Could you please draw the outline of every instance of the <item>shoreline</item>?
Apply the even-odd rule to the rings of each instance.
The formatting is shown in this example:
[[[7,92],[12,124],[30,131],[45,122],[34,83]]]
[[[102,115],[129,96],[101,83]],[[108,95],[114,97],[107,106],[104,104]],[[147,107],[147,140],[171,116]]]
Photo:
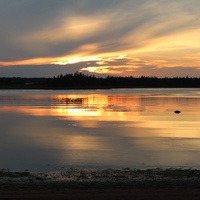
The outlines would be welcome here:
[[[110,168],[106,169],[90,169],[64,168],[62,169],[49,171],[47,172],[32,172],[28,170],[19,172],[17,171],[12,171],[8,169],[0,169],[0,186],[4,185],[9,187],[9,185],[24,185],[24,187],[28,187],[32,186],[43,185],[49,186],[50,185],[67,185],[71,187],[75,186],[77,187],[78,185],[82,187],[86,186],[99,187],[106,186],[118,187],[118,186],[126,188],[133,187],[138,188],[143,187],[147,188],[156,187],[189,187],[193,188],[198,187],[200,188],[200,169],[186,168],[161,168],[139,169],[121,168],[123,169],[114,169]]]
[[[95,188],[111,187],[114,188],[122,188],[126,189],[133,188],[187,188],[200,188],[200,170],[198,169],[169,168],[164,169],[160,168],[148,169],[133,169],[125,168],[120,170],[114,169],[85,169],[67,168],[67,169],[45,172],[31,172],[27,171],[23,172],[17,172],[4,169],[0,170],[0,189],[16,188],[17,189],[21,187],[25,189],[35,188],[36,189],[40,188],[46,189],[59,186],[61,188],[65,188],[65,187],[73,189],[74,188],[82,188],[82,189],[90,187]]]
[[[24,199],[66,199],[118,199],[122,198],[129,199],[173,199],[174,196],[177,199],[199,199],[200,195],[200,170],[196,169],[184,169],[180,168],[176,169],[171,168],[165,169],[156,168],[143,170],[126,168],[121,170],[107,169],[102,169],[94,170],[70,168],[58,171],[51,171],[46,173],[18,172],[14,172],[7,170],[0,170],[0,199],[13,199],[15,198]]]

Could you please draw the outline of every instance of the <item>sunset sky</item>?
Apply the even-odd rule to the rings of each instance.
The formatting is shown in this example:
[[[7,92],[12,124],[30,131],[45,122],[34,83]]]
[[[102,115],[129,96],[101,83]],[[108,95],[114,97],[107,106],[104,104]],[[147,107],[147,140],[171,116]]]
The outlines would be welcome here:
[[[142,75],[146,76],[169,77],[183,76],[196,77],[200,77],[200,0],[0,0],[0,77],[49,77],[56,76],[60,74],[73,73],[77,71],[81,71],[85,73],[90,73],[100,76],[114,75],[121,76],[133,76],[137,77]]]

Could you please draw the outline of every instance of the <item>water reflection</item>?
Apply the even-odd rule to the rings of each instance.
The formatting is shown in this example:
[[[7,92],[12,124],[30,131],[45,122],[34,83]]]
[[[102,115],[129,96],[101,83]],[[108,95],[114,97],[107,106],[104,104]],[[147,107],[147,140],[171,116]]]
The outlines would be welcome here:
[[[76,120],[86,120],[113,121],[136,122],[147,122],[146,125],[148,128],[156,126],[158,128],[159,126],[163,127],[163,124],[154,125],[154,121],[160,121],[163,123],[169,122],[175,126],[175,121],[182,121],[182,122],[190,120],[194,122],[200,120],[199,116],[198,107],[200,107],[200,98],[191,98],[167,96],[163,97],[155,96],[125,95],[112,95],[114,96],[106,95],[59,95],[46,98],[42,96],[38,97],[39,96],[22,97],[18,98],[12,97],[11,103],[8,98],[2,106],[2,100],[1,103],[0,112],[13,112],[36,116],[52,116],[66,119],[68,118]],[[178,116],[173,115],[175,109],[181,110],[182,114]],[[145,126],[145,123],[140,123],[140,126]]]
[[[49,164],[54,165],[65,165],[107,167],[137,167],[160,166],[186,166],[195,167],[200,166],[198,159],[200,151],[200,113],[199,109],[200,105],[200,97],[195,89],[195,96],[190,89],[188,96],[165,92],[157,94],[154,90],[152,94],[140,92],[140,94],[134,93],[134,90],[123,91],[119,90],[116,94],[107,91],[94,94],[90,93],[86,94],[81,91],[76,91],[77,94],[63,94],[63,92],[55,94],[43,94],[43,90],[38,94],[15,94],[11,93],[7,94],[0,94],[0,113],[1,137],[0,144],[2,148],[0,158],[2,161],[0,167],[14,167],[33,168],[34,165],[41,169],[41,165]],[[180,115],[173,114],[177,109],[182,111]]]

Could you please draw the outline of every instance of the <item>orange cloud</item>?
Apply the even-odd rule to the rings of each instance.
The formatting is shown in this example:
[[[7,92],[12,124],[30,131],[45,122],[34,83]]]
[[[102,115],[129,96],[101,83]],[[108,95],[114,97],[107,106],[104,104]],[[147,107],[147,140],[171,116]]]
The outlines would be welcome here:
[[[159,2],[138,1],[108,2],[101,2],[93,4],[93,1],[87,0],[84,5],[76,2],[72,5],[65,2],[60,3],[51,2],[47,5],[41,2],[40,6],[47,7],[54,12],[38,13],[38,16],[33,12],[28,13],[22,9],[21,3],[16,3],[17,8],[21,11],[21,15],[15,19],[13,14],[15,11],[14,7],[9,7],[10,3],[6,3],[0,9],[13,8],[7,12],[1,12],[7,20],[8,26],[1,22],[2,32],[0,40],[2,47],[0,53],[0,66],[7,66],[32,65],[62,65],[83,64],[80,70],[99,74],[130,75],[140,74],[139,69],[144,69],[152,75],[153,71],[149,72],[152,69],[186,67],[190,67],[196,70],[200,67],[199,55],[200,43],[200,32],[198,19],[199,15],[198,2],[194,0],[188,1],[184,0],[178,3],[171,0]],[[26,4],[27,8],[33,8]],[[5,13],[9,13],[10,19]],[[149,71],[145,68],[149,66]],[[34,20],[35,18],[42,20]],[[89,6],[86,9],[85,5]],[[122,59],[121,55],[124,55]]]

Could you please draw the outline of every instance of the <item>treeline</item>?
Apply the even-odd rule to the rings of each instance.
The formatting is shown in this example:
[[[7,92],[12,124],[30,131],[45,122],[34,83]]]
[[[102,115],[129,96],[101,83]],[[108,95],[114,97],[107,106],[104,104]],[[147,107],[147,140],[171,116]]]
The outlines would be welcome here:
[[[153,77],[148,77],[144,76],[138,77],[126,76],[128,77],[114,76],[107,76],[107,78],[97,77],[93,75],[86,75],[77,71],[76,73],[63,75],[58,75],[57,77],[45,78],[21,78],[17,77],[7,78],[4,77],[0,78],[0,89],[10,89],[8,88],[16,89],[94,89],[103,88],[107,89],[110,88],[162,88],[160,87],[167,88],[200,88],[200,77],[175,77],[171,78],[167,77],[163,78]]]

